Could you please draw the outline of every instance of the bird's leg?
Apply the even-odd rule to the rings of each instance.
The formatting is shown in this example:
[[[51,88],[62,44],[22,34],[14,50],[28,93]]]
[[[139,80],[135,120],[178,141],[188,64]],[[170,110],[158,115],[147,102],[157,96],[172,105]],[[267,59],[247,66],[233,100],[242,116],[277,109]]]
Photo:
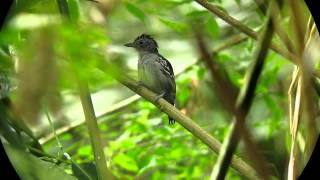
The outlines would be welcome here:
[[[140,79],[137,83],[138,88],[139,86],[143,86],[143,83]]]
[[[154,101],[156,103],[158,103],[161,97],[162,98],[165,94],[165,92],[162,93],[157,96],[156,97]]]
[[[139,87],[144,86],[143,82],[140,80],[137,82],[137,87]]]
[[[137,83],[137,89],[142,89],[140,88],[144,86],[144,85],[142,81],[140,79]]]
[[[154,102],[158,104],[161,97],[162,98],[165,94],[165,92],[164,92],[159,95],[155,97],[157,98],[155,98]],[[162,105],[159,105],[159,108],[162,112],[163,110],[163,109]]]

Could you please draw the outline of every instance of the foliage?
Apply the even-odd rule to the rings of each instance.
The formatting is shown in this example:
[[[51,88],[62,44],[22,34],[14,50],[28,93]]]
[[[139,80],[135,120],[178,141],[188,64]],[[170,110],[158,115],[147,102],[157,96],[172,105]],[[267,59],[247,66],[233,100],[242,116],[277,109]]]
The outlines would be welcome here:
[[[209,148],[178,124],[168,126],[167,116],[146,100],[141,99],[115,111],[103,115],[107,108],[133,95],[133,92],[129,91],[101,69],[106,62],[115,64],[132,77],[136,77],[137,54],[122,45],[132,40],[141,33],[151,34],[159,42],[160,52],[172,62],[176,77],[177,89],[176,106],[212,135],[222,142],[225,136],[232,117],[223,107],[212,85],[210,74],[204,65],[196,62],[200,57],[194,42],[193,26],[196,21],[202,27],[206,42],[212,48],[224,43],[226,39],[240,32],[226,24],[191,0],[147,0],[120,1],[110,0],[97,3],[90,1],[68,0],[72,21],[68,22],[60,16],[57,4],[52,1],[17,1],[8,17],[6,25],[0,35],[0,71],[19,82],[17,88],[10,95],[18,107],[18,111],[22,117],[33,117],[23,119],[42,141],[51,131],[43,111],[44,105],[48,105],[57,129],[70,126],[77,121],[80,125],[72,128],[58,135],[64,150],[91,176],[95,176],[93,151],[89,141],[87,128],[82,124],[84,118],[78,98],[77,80],[89,82],[90,89],[104,145],[104,152],[108,158],[108,166],[113,174],[119,179],[209,179],[217,157]],[[283,57],[273,51],[269,51],[264,69],[256,90],[256,95],[247,120],[248,127],[270,161],[279,179],[285,177],[284,165],[289,152],[285,142],[289,139],[286,90],[290,79],[290,72],[293,66]],[[246,39],[240,43],[217,52],[217,61],[224,66],[231,80],[238,88],[244,84],[244,75],[252,59],[256,41],[251,39]],[[237,0],[218,1],[211,1],[249,27],[258,30],[266,19],[251,1]],[[23,152],[8,148],[8,152],[16,154],[15,161],[24,161],[23,166],[16,167],[21,177],[29,175],[24,169],[33,163],[40,167],[35,172],[47,170],[51,164]],[[66,159],[61,164],[53,165],[53,172],[47,173],[58,179],[73,178],[65,172],[80,178],[81,174],[75,166]],[[51,138],[43,144],[45,152],[57,158],[61,150],[55,139]],[[227,179],[244,179],[244,175],[230,169]],[[244,147],[238,148],[237,154],[244,158]],[[274,42],[280,43],[279,39],[274,38]],[[29,162],[25,159],[30,158],[33,160]]]

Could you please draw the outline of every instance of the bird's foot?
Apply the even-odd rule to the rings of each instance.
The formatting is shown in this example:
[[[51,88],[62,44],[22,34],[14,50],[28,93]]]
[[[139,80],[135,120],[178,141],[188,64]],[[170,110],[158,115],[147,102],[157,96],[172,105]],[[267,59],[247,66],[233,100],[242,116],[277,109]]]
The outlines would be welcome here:
[[[175,120],[169,117],[169,125],[173,125],[175,122]]]
[[[160,95],[156,96],[155,100],[153,101],[158,104],[161,97],[162,98],[165,94],[165,92],[161,93]]]
[[[137,88],[139,88],[145,85],[143,83],[142,81],[138,81],[137,84]]]

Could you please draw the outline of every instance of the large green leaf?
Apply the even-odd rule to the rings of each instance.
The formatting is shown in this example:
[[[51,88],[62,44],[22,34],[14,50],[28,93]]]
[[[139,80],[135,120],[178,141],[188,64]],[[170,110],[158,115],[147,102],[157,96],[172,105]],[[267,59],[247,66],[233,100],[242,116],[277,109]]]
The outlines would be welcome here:
[[[25,180],[32,179],[38,179],[55,180],[59,179],[68,180],[75,180],[76,178],[72,176],[67,174],[64,170],[55,164],[45,161],[42,160],[32,155],[14,147],[10,145],[6,144],[4,144],[5,149],[8,156],[13,166],[17,172],[21,179],[27,179]]]
[[[72,171],[74,175],[79,179],[77,180],[98,180],[98,177],[95,164],[91,163],[82,163],[78,165],[74,163],[72,163]]]
[[[135,160],[129,156],[125,154],[121,153],[117,155],[113,158],[113,162],[118,165],[124,169],[129,170],[127,171],[137,172],[139,169],[137,164]]]
[[[186,31],[187,29],[187,25],[183,23],[170,20],[162,18],[160,18],[160,21],[165,25],[173,30],[178,31],[176,32],[182,33]]]
[[[127,2],[125,4],[128,11],[133,15],[142,21],[144,21],[145,17],[144,12],[139,8],[135,5],[131,3]]]
[[[75,21],[78,21],[80,17],[80,10],[79,1],[77,0],[68,0],[68,2],[70,13],[71,19]]]
[[[216,38],[219,36],[219,26],[214,17],[212,16],[208,18],[206,25],[206,29],[210,36],[215,39]]]

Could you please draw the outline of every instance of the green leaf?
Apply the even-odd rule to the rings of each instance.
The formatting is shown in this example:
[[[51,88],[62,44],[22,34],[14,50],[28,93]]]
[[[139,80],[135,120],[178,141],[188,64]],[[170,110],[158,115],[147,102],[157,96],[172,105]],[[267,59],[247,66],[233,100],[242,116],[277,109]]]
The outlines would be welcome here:
[[[141,168],[138,174],[140,175],[141,174],[145,173],[150,170],[156,167],[157,165],[157,161],[156,156],[152,156],[152,158],[151,156],[148,162],[145,166]]]
[[[66,141],[71,140],[72,140],[72,136],[71,133],[66,133],[61,136],[59,136],[60,140]]]
[[[208,16],[212,16],[209,14],[209,12],[201,10],[202,11],[198,10],[194,10],[196,11],[192,11],[186,14],[186,16],[189,20],[189,21],[193,23],[194,26],[200,25],[198,26],[204,26],[206,23],[206,19],[207,21]]]
[[[125,154],[119,154],[117,155],[113,158],[113,162],[123,168],[129,171],[136,172],[139,170],[138,166],[135,160],[129,156],[128,156]]]
[[[79,20],[80,14],[80,10],[79,1],[77,0],[68,0],[68,2],[70,13],[71,19],[76,22],[77,21]]]
[[[202,67],[200,67],[199,69],[198,67],[197,74],[199,80],[203,80],[205,75],[206,69]]]
[[[181,33],[185,32],[187,29],[187,25],[182,23],[169,20],[161,18],[160,17],[160,21],[165,25],[173,30],[178,32]]]
[[[241,5],[241,0],[235,0],[235,1],[240,8]]]
[[[12,60],[10,55],[8,54],[7,50],[10,50],[5,46],[1,46],[0,44],[0,68],[2,72],[1,74],[0,72],[0,79],[2,80],[2,73],[5,72],[9,72],[14,71],[14,64]],[[4,88],[1,88],[1,92],[0,94],[3,95],[2,90]],[[9,92],[10,91],[6,92],[9,93]],[[2,95],[1,98],[3,97]],[[1,35],[0,37],[1,39]],[[2,83],[4,82],[0,82]]]
[[[144,21],[145,17],[144,13],[141,9],[134,5],[128,2],[125,3],[127,9],[132,15],[136,17],[142,21]]]
[[[0,37],[0,45],[4,45],[7,46],[9,44],[15,44],[19,43],[20,37],[20,32],[17,30],[13,28],[4,28],[1,30]]]
[[[22,176],[24,180],[25,179],[39,179],[54,180],[58,179],[71,180],[77,179],[65,173],[63,169],[56,165],[40,159],[23,151],[16,148],[10,145],[4,144],[5,149],[10,160],[15,169],[21,178]]]
[[[210,15],[208,11],[200,10],[202,11],[198,10],[194,10],[196,11],[192,11],[186,14],[186,16],[193,18],[204,17],[208,16],[209,15]]]
[[[181,5],[193,2],[193,0],[179,0],[175,1],[172,1],[172,3],[174,3],[176,5]]]
[[[231,55],[227,53],[219,53],[218,56],[220,61],[223,62],[232,61],[233,59],[232,55]]]
[[[92,155],[92,149],[90,145],[84,145],[86,146],[82,146],[82,147],[78,149],[77,154],[84,157],[89,156],[91,153]]]
[[[210,16],[206,24],[206,29],[208,33],[211,37],[215,39],[216,38],[219,36],[219,26],[214,17],[211,16],[211,18]]]
[[[96,167],[95,164],[91,163],[82,163],[77,165],[77,164],[72,163],[72,171],[74,175],[79,179],[77,180],[98,180],[98,176],[96,171]]]

